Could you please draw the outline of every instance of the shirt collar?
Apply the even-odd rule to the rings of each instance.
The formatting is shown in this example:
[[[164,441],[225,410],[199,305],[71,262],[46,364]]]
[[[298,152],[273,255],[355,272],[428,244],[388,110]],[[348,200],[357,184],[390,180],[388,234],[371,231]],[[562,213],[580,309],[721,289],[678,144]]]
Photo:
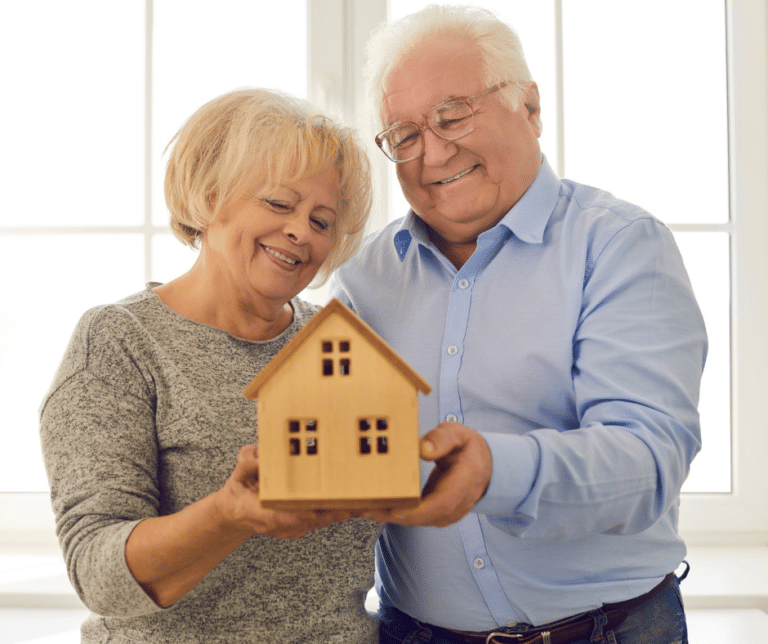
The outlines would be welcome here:
[[[501,220],[497,226],[504,226],[522,241],[534,244],[542,243],[546,226],[559,198],[560,181],[543,155],[542,164],[537,177],[518,201]],[[430,242],[425,223],[411,209],[401,222],[393,238],[395,249],[402,262],[413,239],[425,246],[429,246]]]
[[[505,226],[520,240],[528,243],[537,244],[542,243],[545,229],[550,217],[558,202],[560,190],[560,180],[551,168],[544,156],[542,162],[540,170],[536,178],[523,195],[498,224]]]
[[[413,238],[418,242],[427,247],[430,243],[425,223],[416,215],[411,208],[408,213],[402,220],[393,238],[395,249],[401,262],[403,261]]]

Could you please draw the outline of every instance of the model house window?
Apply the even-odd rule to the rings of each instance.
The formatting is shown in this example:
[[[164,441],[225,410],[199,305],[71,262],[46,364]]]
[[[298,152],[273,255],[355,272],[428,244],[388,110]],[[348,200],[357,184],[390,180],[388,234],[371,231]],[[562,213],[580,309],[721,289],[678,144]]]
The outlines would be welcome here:
[[[375,444],[375,452],[379,454],[384,454],[388,453],[388,437],[386,433],[389,427],[389,422],[387,418],[363,418],[358,421],[358,428],[360,433],[359,440],[359,448],[360,454],[370,454],[374,451],[373,447]]]
[[[331,376],[336,373],[342,376],[350,375],[351,365],[351,361],[349,357],[343,357],[350,352],[350,340],[323,340],[321,343],[321,349],[323,354],[329,357],[324,357],[322,361],[322,374],[325,376]]]
[[[308,455],[316,455],[318,447],[317,434],[318,423],[316,419],[292,419],[288,421],[289,447],[289,455],[298,456],[303,454]]]

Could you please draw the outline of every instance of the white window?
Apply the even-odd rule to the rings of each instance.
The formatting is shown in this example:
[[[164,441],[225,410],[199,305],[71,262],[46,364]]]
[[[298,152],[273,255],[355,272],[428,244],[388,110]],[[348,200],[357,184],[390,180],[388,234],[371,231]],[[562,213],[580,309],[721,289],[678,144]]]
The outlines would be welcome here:
[[[9,535],[26,526],[45,542],[52,536],[47,484],[40,456],[37,411],[79,317],[92,306],[113,301],[142,289],[146,281],[167,281],[191,268],[197,254],[178,242],[169,232],[163,196],[164,148],[183,122],[207,100],[241,86],[273,87],[307,98],[307,0],[281,0],[264,13],[263,3],[234,0],[211,2],[199,0],[32,0],[0,4],[0,24],[4,25],[0,46],[3,64],[4,99],[0,109],[5,126],[0,182],[5,198],[0,210],[0,295],[0,388],[3,405],[3,447],[0,451],[0,534]]]
[[[763,543],[768,532],[768,511],[760,493],[768,478],[759,462],[768,456],[765,419],[759,413],[759,401],[768,382],[766,334],[758,329],[768,327],[768,263],[765,259],[768,159],[766,80],[768,3],[745,0],[653,0],[616,2],[612,0],[573,0],[535,3],[503,0],[466,0],[462,2],[491,9],[517,29],[542,98],[543,150],[560,175],[602,188],[642,206],[663,220],[675,233],[707,324],[710,345],[700,404],[703,445],[684,488],[681,528],[691,540],[717,541],[719,533]],[[398,18],[429,3],[422,0],[390,0],[390,18]],[[390,199],[399,217],[408,210],[390,167]]]
[[[34,0],[0,5],[0,22],[14,25],[0,41],[0,53],[15,64],[2,70],[6,99],[0,107],[5,128],[0,217],[0,270],[4,305],[0,314],[0,387],[3,403],[4,448],[0,453],[0,530],[38,529],[38,535],[50,534],[50,516],[37,434],[37,409],[76,320],[87,308],[139,290],[145,281],[170,279],[190,267],[195,256],[168,234],[162,197],[163,149],[182,121],[206,100],[241,85],[276,87],[340,110],[363,131],[376,167],[377,193],[376,226],[405,213],[406,205],[393,177],[393,167],[371,142],[379,124],[365,105],[361,73],[366,35],[382,20],[418,10],[420,0],[283,0],[264,13],[262,4],[244,1],[137,0]],[[560,175],[604,188],[653,212],[674,229],[708,325],[711,348],[702,389],[703,449],[686,484],[680,523],[691,539],[764,542],[768,537],[768,508],[760,491],[768,488],[768,439],[761,404],[768,381],[768,215],[768,0],[550,0],[477,0],[517,28],[542,97],[543,150]]]

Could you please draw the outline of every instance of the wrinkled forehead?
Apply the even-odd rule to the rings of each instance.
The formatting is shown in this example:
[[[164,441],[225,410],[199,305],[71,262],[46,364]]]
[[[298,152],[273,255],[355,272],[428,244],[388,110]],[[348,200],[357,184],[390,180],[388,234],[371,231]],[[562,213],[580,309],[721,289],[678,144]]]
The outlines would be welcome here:
[[[437,104],[451,98],[474,95],[482,91],[485,82],[483,64],[479,51],[468,43],[458,42],[447,44],[433,42],[428,45],[420,45],[405,56],[390,73],[385,83],[382,105],[382,119],[385,125],[404,120],[418,120]]]

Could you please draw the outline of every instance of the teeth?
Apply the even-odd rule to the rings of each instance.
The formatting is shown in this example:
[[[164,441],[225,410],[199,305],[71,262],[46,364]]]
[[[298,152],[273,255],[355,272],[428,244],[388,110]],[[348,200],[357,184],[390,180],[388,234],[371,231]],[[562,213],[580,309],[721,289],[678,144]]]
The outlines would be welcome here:
[[[264,246],[262,247],[269,253],[275,256],[281,260],[289,264],[294,265],[299,264],[298,260],[294,260],[287,257],[268,247]]]
[[[474,166],[473,166],[461,172],[454,176],[444,180],[437,182],[441,184],[446,184],[454,181],[464,176],[474,169]]]

